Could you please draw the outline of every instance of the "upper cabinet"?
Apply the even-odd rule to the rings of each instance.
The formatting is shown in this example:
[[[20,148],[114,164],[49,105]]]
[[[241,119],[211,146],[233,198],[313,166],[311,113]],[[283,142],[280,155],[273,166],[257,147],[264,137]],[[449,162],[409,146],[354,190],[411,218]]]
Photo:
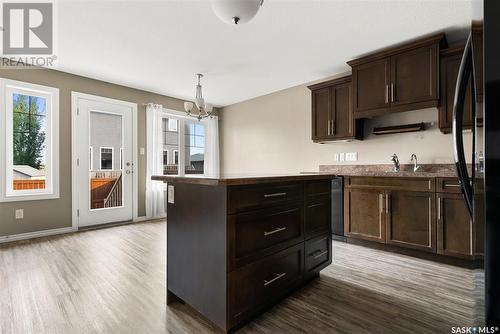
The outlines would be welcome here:
[[[459,69],[464,49],[464,45],[459,47],[449,48],[445,50],[441,51],[440,69],[441,75],[440,81],[441,85],[441,100],[439,110],[439,127],[442,133],[450,133],[452,129],[452,124],[453,108],[456,85]],[[463,125],[464,129],[470,129],[472,126],[472,115],[471,82],[469,81],[464,103],[464,108]]]
[[[310,86],[312,101],[312,139],[316,142],[321,142],[337,140],[362,139],[363,131],[362,120],[354,120],[352,105],[352,83],[351,76],[349,76]]]
[[[371,117],[390,113],[420,109],[438,106],[439,96],[439,51],[445,44],[444,34],[438,34],[403,45],[348,62],[352,69],[353,91],[353,114],[355,118]]]

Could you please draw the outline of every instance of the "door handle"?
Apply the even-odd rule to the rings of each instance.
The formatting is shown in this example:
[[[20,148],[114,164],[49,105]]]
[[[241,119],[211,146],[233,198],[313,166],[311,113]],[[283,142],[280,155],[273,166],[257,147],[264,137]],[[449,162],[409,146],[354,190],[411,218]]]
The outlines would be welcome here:
[[[264,194],[264,198],[270,198],[286,196],[288,194],[285,192],[281,192],[279,193],[274,193],[268,194]]]
[[[327,134],[330,135],[331,133],[331,123],[329,119],[328,123],[328,127]]]
[[[437,208],[437,216],[438,220],[441,220],[441,204],[442,198],[440,197],[438,197]]]
[[[278,274],[272,279],[268,281],[269,280],[264,280],[264,286],[268,286],[268,285],[273,283],[278,280],[284,277],[285,275],[286,277],[286,272],[284,273]]]
[[[469,35],[460,65],[456,85],[453,109],[452,126],[454,153],[457,174],[470,216],[472,217],[473,199],[473,190],[470,182],[470,178],[468,172],[466,162],[462,132],[463,128],[463,117],[465,97],[468,87],[469,77],[471,84],[471,91],[472,101],[471,106],[472,118],[476,119],[476,106],[475,85],[473,71],[472,38],[472,34]]]
[[[394,83],[391,83],[391,102],[395,102],[395,98],[394,87]]]
[[[276,233],[281,232],[286,230],[286,227],[279,227],[281,228],[277,228],[274,230],[270,231],[266,231],[264,232],[264,236],[267,236],[272,235]]]
[[[386,104],[389,103],[389,86],[390,85],[386,84],[385,101]]]

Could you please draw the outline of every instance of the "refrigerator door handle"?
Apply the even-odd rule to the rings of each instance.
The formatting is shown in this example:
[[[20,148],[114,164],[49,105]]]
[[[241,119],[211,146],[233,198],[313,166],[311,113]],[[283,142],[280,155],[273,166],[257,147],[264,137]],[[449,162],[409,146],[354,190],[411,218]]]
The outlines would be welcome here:
[[[472,38],[472,34],[470,34],[465,47],[459,70],[455,93],[453,109],[452,128],[454,148],[454,156],[457,173],[461,187],[469,212],[472,218],[473,200],[473,191],[470,178],[467,167],[464,149],[463,136],[463,120],[465,96],[466,95],[469,78],[471,78],[472,114],[475,117],[475,85],[473,71]]]

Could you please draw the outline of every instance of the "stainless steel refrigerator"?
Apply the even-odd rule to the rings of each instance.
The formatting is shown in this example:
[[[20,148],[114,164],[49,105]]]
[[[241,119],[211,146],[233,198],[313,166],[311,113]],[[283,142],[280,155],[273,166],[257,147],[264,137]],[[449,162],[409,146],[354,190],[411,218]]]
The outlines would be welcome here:
[[[473,225],[483,223],[485,227],[484,234],[485,243],[484,250],[485,287],[484,291],[486,326],[500,327],[500,18],[500,0],[485,0],[483,1],[473,1],[473,10],[477,16],[480,11],[479,20],[474,24],[483,24],[483,39],[474,39],[472,32],[469,36],[460,67],[455,95],[453,125],[454,151],[457,172],[461,185],[463,195],[471,216]],[[466,91],[469,78],[473,78],[473,95],[472,111],[474,122],[472,141],[473,151],[471,157],[471,164],[467,165],[463,139],[463,110]],[[477,61],[478,57],[482,58],[482,62]],[[482,307],[482,303],[478,303],[478,307]],[[477,65],[483,63],[483,68]],[[478,81],[482,76],[483,82]]]

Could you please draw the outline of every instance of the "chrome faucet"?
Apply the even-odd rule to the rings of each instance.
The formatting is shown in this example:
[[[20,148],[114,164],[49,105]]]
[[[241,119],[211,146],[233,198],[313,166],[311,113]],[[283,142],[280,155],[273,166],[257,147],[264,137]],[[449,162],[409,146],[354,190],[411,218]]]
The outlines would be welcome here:
[[[414,162],[414,165],[413,172],[417,172],[420,168],[419,164],[418,166],[417,158],[416,154],[412,154],[411,157],[411,162]]]
[[[392,161],[394,165],[394,169],[392,170],[395,172],[399,172],[400,170],[400,164],[399,159],[396,153],[394,153],[391,157],[391,161]]]

